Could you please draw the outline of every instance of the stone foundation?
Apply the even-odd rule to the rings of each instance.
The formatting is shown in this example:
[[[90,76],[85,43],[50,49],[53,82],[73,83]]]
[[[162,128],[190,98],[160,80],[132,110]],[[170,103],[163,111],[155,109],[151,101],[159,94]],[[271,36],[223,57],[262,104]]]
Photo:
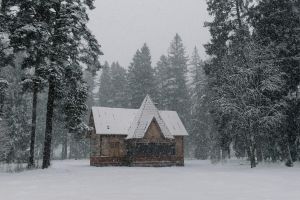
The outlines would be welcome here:
[[[126,166],[147,167],[161,167],[180,166],[184,166],[184,162],[183,158],[173,157],[137,157],[133,158],[130,160],[126,157],[91,157],[90,160],[90,165],[93,166],[99,167],[110,166]]]

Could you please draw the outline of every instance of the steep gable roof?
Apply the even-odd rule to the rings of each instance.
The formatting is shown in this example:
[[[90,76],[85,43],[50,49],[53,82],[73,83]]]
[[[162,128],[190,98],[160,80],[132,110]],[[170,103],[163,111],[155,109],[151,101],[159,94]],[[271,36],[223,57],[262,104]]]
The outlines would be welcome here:
[[[138,111],[138,109],[115,108],[103,107],[92,107],[92,111],[96,134],[109,135],[122,135],[127,136],[128,130],[135,116]],[[159,111],[160,115],[166,124],[169,130],[173,136],[187,136],[188,134],[185,128],[176,111]]]
[[[132,124],[136,116],[140,111],[140,109],[113,108],[105,107],[92,107],[93,122],[94,122],[96,134],[107,135],[121,135],[128,136],[128,131]],[[170,133],[174,136],[187,136],[188,134],[185,128],[176,111],[158,111],[160,116],[164,122],[168,129]]]
[[[134,118],[134,119],[131,124],[128,131],[127,138],[125,139],[142,138],[143,138],[149,126],[153,119],[154,118],[157,122],[157,123],[161,130],[164,137],[167,138],[172,139],[174,138],[172,134],[170,132],[164,121],[161,117],[158,110],[152,101],[149,95],[147,95],[144,100],[140,108]]]

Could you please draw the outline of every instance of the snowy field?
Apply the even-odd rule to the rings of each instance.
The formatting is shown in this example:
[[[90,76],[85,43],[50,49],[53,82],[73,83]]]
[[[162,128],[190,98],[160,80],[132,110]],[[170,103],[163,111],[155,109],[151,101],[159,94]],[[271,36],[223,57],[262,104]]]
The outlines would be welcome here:
[[[248,165],[241,165],[238,161],[222,164],[213,165],[208,161],[186,161],[186,167],[149,168],[109,167],[98,168],[89,166],[89,161],[69,161],[55,161],[50,169],[46,170],[35,170],[18,173],[6,173],[0,172],[0,199],[3,200],[112,200],[300,200],[300,166],[297,165],[293,168],[288,168],[280,164],[275,164],[261,165],[254,169],[250,169]]]

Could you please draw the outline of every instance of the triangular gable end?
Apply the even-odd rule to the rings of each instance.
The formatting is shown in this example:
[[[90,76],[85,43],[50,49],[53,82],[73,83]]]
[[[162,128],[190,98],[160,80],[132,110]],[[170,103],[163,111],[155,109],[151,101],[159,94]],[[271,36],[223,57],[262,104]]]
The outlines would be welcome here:
[[[129,128],[127,138],[125,139],[143,138],[147,130],[153,119],[154,117],[164,137],[170,139],[174,139],[174,138],[168,129],[165,123],[161,117],[157,108],[156,108],[149,95],[147,95],[143,102],[134,119]]]
[[[144,137],[146,139],[157,139],[155,140],[159,139],[164,138],[164,135],[163,135],[161,130],[158,124],[156,119],[155,118],[154,116],[153,118],[149,124],[146,130]]]

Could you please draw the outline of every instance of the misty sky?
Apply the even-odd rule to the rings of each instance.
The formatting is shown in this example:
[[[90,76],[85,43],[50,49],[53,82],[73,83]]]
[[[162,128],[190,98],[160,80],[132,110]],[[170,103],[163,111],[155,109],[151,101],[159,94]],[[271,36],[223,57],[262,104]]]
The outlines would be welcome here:
[[[166,54],[171,41],[177,32],[182,38],[188,54],[190,55],[195,45],[199,48],[201,58],[206,57],[203,45],[208,42],[210,37],[207,29],[203,27],[204,21],[209,21],[209,17],[206,8],[206,0],[96,0],[96,9],[91,12],[89,27],[96,36],[99,42],[102,46],[102,50],[105,55],[101,57],[102,64],[105,59],[110,62],[115,61],[119,61],[122,66],[128,67],[137,49],[142,47],[143,43],[147,43],[150,48],[152,56],[152,61],[155,65],[159,58],[162,54]]]

